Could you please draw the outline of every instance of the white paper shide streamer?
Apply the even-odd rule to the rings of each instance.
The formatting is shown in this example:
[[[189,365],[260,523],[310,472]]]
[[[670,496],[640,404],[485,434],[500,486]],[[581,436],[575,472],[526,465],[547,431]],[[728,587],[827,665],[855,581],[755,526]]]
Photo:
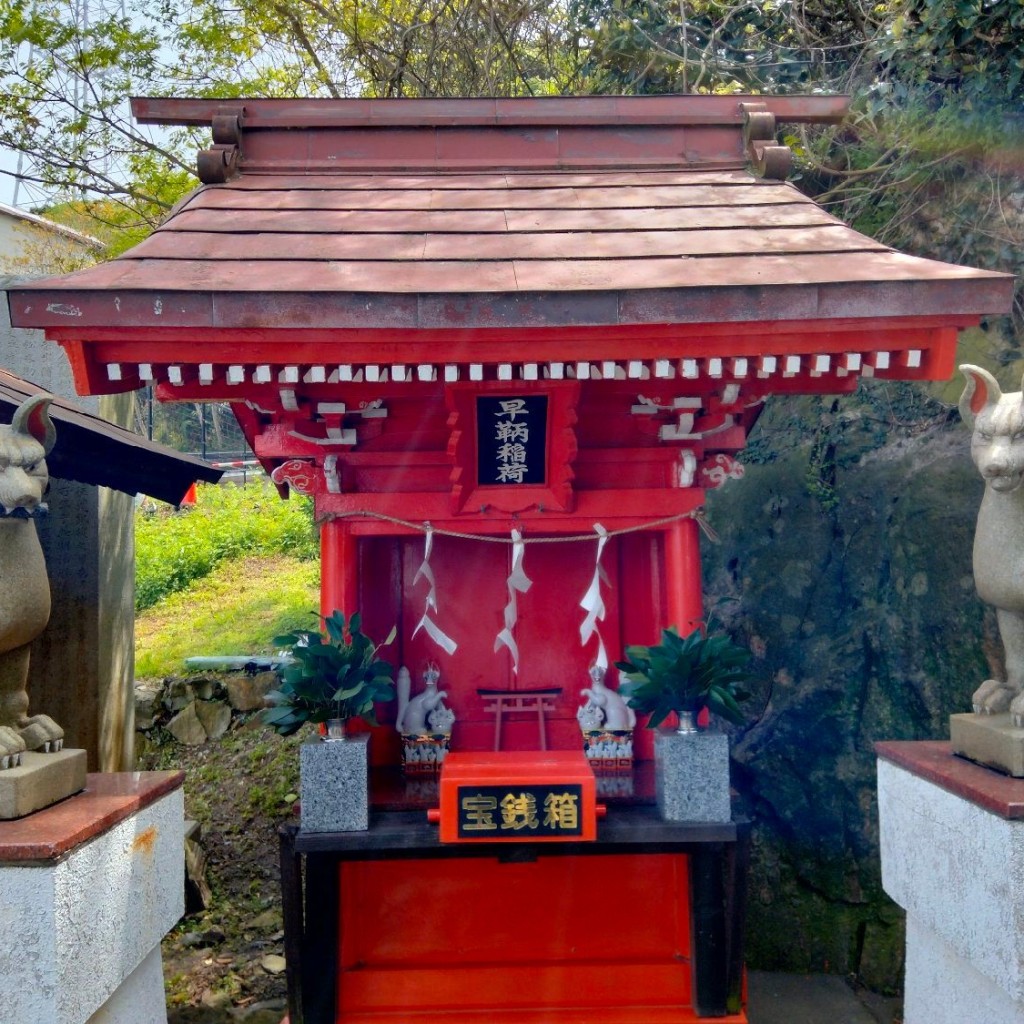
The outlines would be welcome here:
[[[598,651],[595,664],[602,669],[608,669],[608,657],[598,624],[605,619],[606,610],[601,591],[602,580],[608,586],[608,580],[601,563],[602,554],[608,539],[608,533],[601,524],[595,523],[594,529],[598,536],[594,573],[590,584],[579,606],[587,613],[580,627],[581,645],[585,647],[592,636],[596,633],[598,641]]]
[[[507,580],[509,599],[504,610],[504,627],[496,637],[494,648],[495,653],[503,646],[507,647],[512,657],[514,673],[518,674],[519,652],[513,633],[517,620],[517,593],[526,593],[532,584],[523,568],[525,544],[519,531],[513,529],[511,533],[513,553],[511,571]]]
[[[424,613],[412,634],[413,638],[423,628],[429,637],[449,655],[453,654],[457,648],[457,643],[445,633],[430,616],[431,611],[437,614],[436,581],[430,564],[433,542],[433,529],[428,525],[425,531],[425,543],[423,560],[413,580],[413,586],[422,578],[427,580],[429,588],[425,601]]]

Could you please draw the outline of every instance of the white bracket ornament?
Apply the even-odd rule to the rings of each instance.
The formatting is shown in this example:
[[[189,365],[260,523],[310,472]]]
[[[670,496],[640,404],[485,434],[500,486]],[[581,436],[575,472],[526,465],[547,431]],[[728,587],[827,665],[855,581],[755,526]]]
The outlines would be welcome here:
[[[631,406],[631,415],[653,416],[667,407],[659,405],[656,399],[649,398],[641,394],[638,394],[636,403]]]
[[[700,397],[684,396],[678,396],[673,399],[672,410],[677,416],[677,423],[662,425],[659,430],[659,440],[666,441],[698,440],[701,435],[694,430],[696,419],[704,402]]]
[[[688,488],[693,487],[697,468],[697,461],[695,453],[691,450],[686,449],[679,451],[679,462],[677,466],[677,486],[681,488]]]
[[[323,469],[328,493],[335,494],[341,493],[341,477],[338,464],[338,454],[332,454],[325,457]]]
[[[381,398],[361,403],[358,412],[365,419],[375,419],[386,418],[388,415],[388,411],[384,406],[384,400]]]
[[[287,485],[298,494],[310,495],[314,493],[316,481],[316,467],[314,463],[298,459],[291,459],[276,467],[271,474],[271,481],[278,486]]]
[[[717,489],[723,486],[730,479],[741,479],[744,475],[744,466],[729,455],[719,453],[711,460],[709,464],[704,466],[701,472],[705,489]]]
[[[305,442],[322,447],[341,446],[351,447],[357,445],[357,431],[353,428],[328,428],[326,437],[316,437],[305,434],[297,430],[289,430],[287,435]]]

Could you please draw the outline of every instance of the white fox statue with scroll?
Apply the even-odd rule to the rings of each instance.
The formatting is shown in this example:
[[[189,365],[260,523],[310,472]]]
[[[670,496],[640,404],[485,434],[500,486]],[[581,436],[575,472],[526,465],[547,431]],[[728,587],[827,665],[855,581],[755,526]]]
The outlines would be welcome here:
[[[55,431],[48,412],[51,396],[33,396],[17,407],[10,425],[0,425],[0,769],[17,767],[24,751],[58,751],[63,745],[63,729],[45,715],[30,716],[27,690],[30,643],[44,630],[50,615],[50,589],[42,550],[36,531],[35,519],[46,512],[42,499],[49,480],[45,460],[55,441]]]

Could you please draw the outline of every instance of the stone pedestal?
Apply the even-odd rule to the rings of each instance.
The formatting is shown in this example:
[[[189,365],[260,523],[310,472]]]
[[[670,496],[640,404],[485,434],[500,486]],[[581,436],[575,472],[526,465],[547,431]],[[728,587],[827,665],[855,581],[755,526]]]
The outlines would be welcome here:
[[[1024,888],[1024,783],[955,757],[948,743],[877,743],[879,812],[883,887],[908,915],[904,1024],[960,1024],[977,1021],[987,1024],[1020,1024],[1024,1019],[1024,905],[1019,897]]]
[[[50,806],[85,789],[87,773],[86,751],[78,749],[67,749],[54,753],[24,752],[19,767],[0,770],[0,820],[9,820],[21,817]]]
[[[184,913],[182,773],[151,772],[88,776],[85,792],[17,821],[0,823],[0,901],[7,940],[0,947],[0,1019],[38,1024],[167,1024],[159,941]]]
[[[300,776],[301,828],[308,832],[338,832],[367,830],[369,821],[368,778],[368,734],[360,734],[348,738],[328,741],[314,740],[303,744],[300,749]]]
[[[726,822],[731,820],[728,737],[723,734],[702,731],[689,733],[660,732],[655,735],[655,784],[658,810],[665,821]]]
[[[980,764],[990,767],[1017,778],[1024,778],[1024,729],[1013,726],[1012,717],[1009,713],[994,715],[978,715],[971,713],[950,715],[951,746],[954,752]]]

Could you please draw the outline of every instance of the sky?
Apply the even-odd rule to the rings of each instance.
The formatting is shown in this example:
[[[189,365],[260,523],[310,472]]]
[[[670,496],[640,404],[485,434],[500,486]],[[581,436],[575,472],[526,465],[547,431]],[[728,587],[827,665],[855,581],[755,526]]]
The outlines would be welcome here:
[[[105,15],[119,15],[123,18],[129,15],[125,0],[75,0],[67,5],[76,20],[85,25]],[[18,165],[18,156],[15,152],[0,148],[0,203],[14,205],[16,186],[14,175]],[[27,210],[45,203],[47,197],[33,185],[23,185],[18,192],[18,207]],[[19,52],[31,62],[31,46],[24,44]],[[140,15],[132,10],[131,15],[134,24]]]
[[[17,154],[7,150],[0,149],[0,204],[13,205],[15,189],[15,180],[12,174],[17,168]],[[26,207],[29,193],[22,187],[19,197],[19,206]]]

